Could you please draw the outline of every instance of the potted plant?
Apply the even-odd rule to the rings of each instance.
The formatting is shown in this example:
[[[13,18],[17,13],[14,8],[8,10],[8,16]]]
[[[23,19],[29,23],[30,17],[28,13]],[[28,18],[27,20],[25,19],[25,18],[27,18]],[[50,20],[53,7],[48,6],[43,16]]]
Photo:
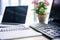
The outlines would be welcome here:
[[[36,14],[38,14],[38,18],[40,23],[44,23],[45,22],[46,14],[47,7],[49,4],[46,0],[38,2],[40,1],[38,0],[33,0],[32,4],[33,2],[35,6],[35,8],[33,9]]]

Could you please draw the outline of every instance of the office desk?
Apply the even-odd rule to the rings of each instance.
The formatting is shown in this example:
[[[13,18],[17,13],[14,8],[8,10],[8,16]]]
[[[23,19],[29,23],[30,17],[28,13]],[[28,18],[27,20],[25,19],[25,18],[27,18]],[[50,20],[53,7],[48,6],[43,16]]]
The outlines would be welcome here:
[[[28,30],[20,30],[22,31],[18,30],[20,31],[15,31],[5,32],[1,32],[0,35],[1,33],[0,38],[2,39],[15,40],[49,40],[49,39],[45,37],[40,33],[36,33],[34,30],[30,29]],[[27,36],[25,37],[22,36]],[[28,33],[28,34],[27,35],[27,33]],[[35,35],[35,36],[34,37],[34,35]],[[17,38],[16,39],[16,37],[17,37]]]
[[[21,38],[15,38],[10,40],[51,40],[46,37],[42,35],[36,35],[38,36],[33,36]]]
[[[22,38],[10,39],[13,40],[49,40],[49,39],[43,36],[36,36],[34,37]]]

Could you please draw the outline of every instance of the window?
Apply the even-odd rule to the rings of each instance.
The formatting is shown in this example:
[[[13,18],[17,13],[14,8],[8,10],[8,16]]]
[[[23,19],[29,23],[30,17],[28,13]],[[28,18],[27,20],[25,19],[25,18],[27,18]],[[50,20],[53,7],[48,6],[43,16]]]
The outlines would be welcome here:
[[[34,21],[34,17],[37,17],[35,16],[34,16],[34,12],[33,11],[34,5],[32,3],[33,0],[21,0],[21,5],[28,5],[30,7],[28,9],[26,22],[28,24],[32,24],[36,21]]]
[[[1,22],[4,12],[6,6],[15,6],[20,5],[20,0],[0,0],[0,5],[1,3],[0,8],[0,24]]]
[[[19,0],[9,0],[10,3],[8,3],[12,6],[15,6],[19,5]]]

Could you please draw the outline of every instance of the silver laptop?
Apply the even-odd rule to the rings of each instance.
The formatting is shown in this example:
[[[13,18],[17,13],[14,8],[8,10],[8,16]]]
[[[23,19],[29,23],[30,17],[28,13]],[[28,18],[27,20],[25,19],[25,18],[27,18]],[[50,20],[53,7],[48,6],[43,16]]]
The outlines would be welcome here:
[[[20,27],[20,24],[25,24],[27,14],[28,6],[9,6],[5,8],[5,11],[3,16],[2,21],[0,25],[1,28],[3,26],[4,29],[4,26],[11,26],[15,25],[13,26],[19,25]]]

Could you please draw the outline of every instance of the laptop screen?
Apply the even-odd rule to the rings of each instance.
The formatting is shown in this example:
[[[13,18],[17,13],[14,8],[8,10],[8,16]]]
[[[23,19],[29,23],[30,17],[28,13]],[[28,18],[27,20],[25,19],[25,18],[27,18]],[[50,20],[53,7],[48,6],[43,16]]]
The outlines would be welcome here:
[[[9,6],[5,8],[5,11],[3,16],[2,23],[4,22],[9,23],[20,23],[24,24],[26,19],[27,12],[28,6]]]
[[[50,18],[54,19],[55,21],[60,23],[60,0],[53,0],[52,8],[51,9]]]

